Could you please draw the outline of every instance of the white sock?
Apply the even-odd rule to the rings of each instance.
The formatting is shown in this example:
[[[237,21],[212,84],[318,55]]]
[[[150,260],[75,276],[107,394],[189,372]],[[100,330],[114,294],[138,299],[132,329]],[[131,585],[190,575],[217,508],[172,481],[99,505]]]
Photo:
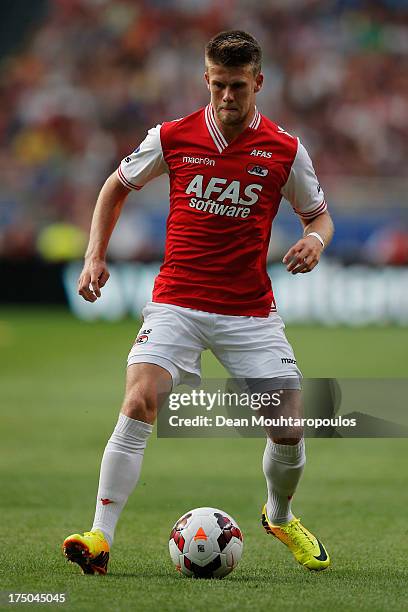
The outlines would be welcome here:
[[[99,529],[103,532],[109,544],[112,544],[116,525],[122,510],[139,479],[144,451],[148,438],[152,431],[153,426],[149,424],[130,418],[123,414],[120,414],[117,424],[106,446],[102,460],[101,465],[95,515],[92,530]]]
[[[291,511],[291,500],[303,471],[306,459],[305,454],[304,440],[303,438],[295,445],[288,445],[276,444],[268,438],[263,458],[263,469],[267,484],[268,493],[267,508],[267,514],[270,521],[274,524],[279,524],[286,523],[293,519],[293,515]]]

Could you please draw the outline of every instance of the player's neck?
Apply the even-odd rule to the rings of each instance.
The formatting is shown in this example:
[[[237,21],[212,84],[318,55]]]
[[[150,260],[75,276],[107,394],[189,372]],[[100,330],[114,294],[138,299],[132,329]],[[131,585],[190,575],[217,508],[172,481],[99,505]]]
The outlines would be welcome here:
[[[224,125],[219,119],[214,111],[214,117],[217,125],[223,135],[227,141],[229,143],[239,136],[242,132],[246,130],[251,123],[254,117],[256,110],[254,105],[243,122],[237,125],[230,125],[232,126]]]

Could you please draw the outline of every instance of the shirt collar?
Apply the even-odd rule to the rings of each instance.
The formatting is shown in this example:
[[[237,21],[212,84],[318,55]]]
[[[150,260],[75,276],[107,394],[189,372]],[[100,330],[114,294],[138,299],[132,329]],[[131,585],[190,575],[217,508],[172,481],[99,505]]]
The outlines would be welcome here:
[[[215,119],[215,115],[214,110],[210,102],[205,108],[205,119],[208,131],[213,140],[213,141],[217,148],[220,153],[229,145],[225,138],[218,126]],[[261,116],[256,106],[254,116],[248,127],[254,130],[257,130],[260,124]]]

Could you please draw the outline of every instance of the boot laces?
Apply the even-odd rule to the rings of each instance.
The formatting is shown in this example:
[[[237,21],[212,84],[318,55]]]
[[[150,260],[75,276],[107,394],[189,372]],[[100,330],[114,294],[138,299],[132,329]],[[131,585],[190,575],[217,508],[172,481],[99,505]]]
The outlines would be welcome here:
[[[315,543],[308,532],[306,531],[300,523],[300,519],[295,519],[290,522],[288,526],[285,526],[285,530],[290,536],[296,544],[298,546],[303,549],[310,550],[315,547]],[[305,538],[307,539],[307,543],[305,542]]]

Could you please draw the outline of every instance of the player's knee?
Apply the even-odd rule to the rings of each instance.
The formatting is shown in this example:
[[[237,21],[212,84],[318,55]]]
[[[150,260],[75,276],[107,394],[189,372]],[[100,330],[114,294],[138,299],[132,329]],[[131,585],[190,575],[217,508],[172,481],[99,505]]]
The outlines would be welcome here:
[[[153,424],[156,418],[157,410],[156,401],[151,397],[146,397],[141,391],[136,390],[133,392],[126,394],[122,407],[122,413],[130,418],[148,423]]]

